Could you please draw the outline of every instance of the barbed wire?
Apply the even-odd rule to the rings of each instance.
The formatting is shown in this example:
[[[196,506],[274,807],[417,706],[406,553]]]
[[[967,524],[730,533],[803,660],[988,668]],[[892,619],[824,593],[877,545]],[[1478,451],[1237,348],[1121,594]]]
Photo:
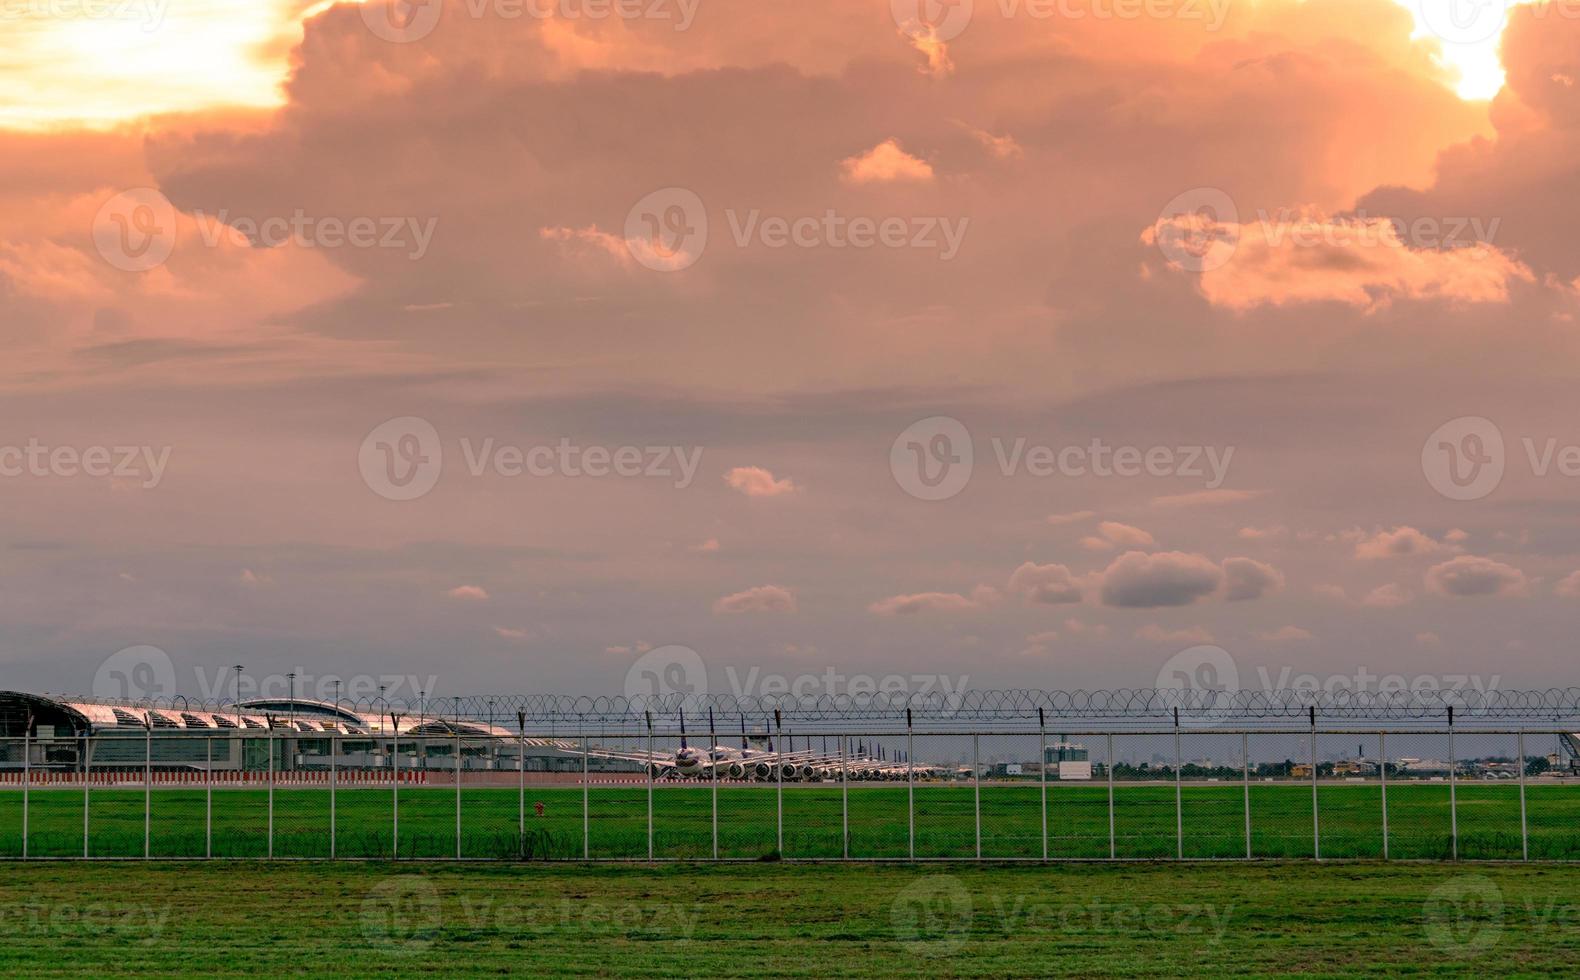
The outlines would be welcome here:
[[[741,722],[758,730],[768,724],[951,722],[1161,722],[1208,719],[1216,722],[1297,721],[1315,716],[1326,720],[1443,721],[1449,717],[1491,720],[1580,720],[1580,687],[1531,690],[1422,690],[1418,691],[1139,689],[1053,691],[1025,689],[846,694],[760,695],[665,693],[650,695],[477,695],[404,699],[342,697],[335,702],[300,700],[299,705],[320,704],[356,714],[465,719],[503,724],[644,727],[648,722],[673,727],[683,715],[698,728],[711,715],[717,724]],[[55,699],[164,711],[237,712],[236,699],[203,699],[181,696],[134,699],[46,695]],[[257,712],[243,698],[240,712]]]

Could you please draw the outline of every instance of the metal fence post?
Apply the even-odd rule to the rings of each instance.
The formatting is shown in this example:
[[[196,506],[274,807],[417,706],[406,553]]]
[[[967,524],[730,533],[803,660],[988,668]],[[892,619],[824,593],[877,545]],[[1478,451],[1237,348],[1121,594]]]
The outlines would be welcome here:
[[[1453,712],[1450,706],[1449,711],[1449,729],[1448,733],[1449,751],[1449,776],[1451,831],[1451,859],[1458,861],[1457,804],[1457,779],[1456,774],[1457,760],[1454,730],[1452,726]]]
[[[716,861],[718,857],[718,828],[719,824],[718,795],[719,782],[718,778],[719,762],[717,755],[718,742],[713,726],[711,710],[710,710],[710,746],[708,752],[711,763],[711,812],[710,816],[711,830],[711,858]]]
[[[654,737],[651,714],[647,715],[648,735],[648,747],[647,822],[647,858],[650,863],[655,858],[654,835]],[[586,805],[584,801],[584,816],[586,812]],[[623,749],[624,741],[622,736],[621,743]],[[585,737],[584,739],[584,755],[585,753]],[[584,832],[584,842],[586,837]]]
[[[914,771],[909,761],[914,747],[914,733],[912,728],[910,712],[908,708],[907,717],[907,794],[908,807],[907,814],[908,838],[908,859],[915,861],[915,812],[914,789]]]
[[[776,790],[776,853],[782,858],[784,849],[783,832],[783,792],[785,763],[781,762],[776,768],[778,775]],[[786,744],[781,736],[781,749]],[[776,708],[776,728],[778,720]]]
[[[145,765],[144,833],[144,851],[143,856],[146,861],[151,855],[151,722],[145,715]]]
[[[268,743],[268,814],[267,857],[272,860],[274,853],[274,776],[276,735],[273,726],[273,720],[269,718]]]
[[[1320,816],[1318,790],[1317,767],[1318,763],[1317,734],[1315,727],[1315,708],[1311,707],[1310,749],[1312,798],[1313,804],[1313,837],[1314,859],[1321,860],[1320,841]]]
[[[400,861],[400,726],[394,721],[390,721],[390,727],[395,733],[395,738],[390,745],[390,861]],[[384,718],[379,720],[379,729],[384,729]]]
[[[29,855],[29,812],[31,773],[30,767],[31,751],[31,729],[34,721],[29,716],[24,731],[23,787],[22,794],[23,801],[22,814],[22,856],[25,860]]]
[[[1386,862],[1390,857],[1389,824],[1387,800],[1387,785],[1386,770],[1387,766],[1386,731],[1379,731],[1379,775],[1381,798],[1383,858]]]
[[[981,771],[979,748],[980,733],[974,732],[972,737],[973,747],[973,780],[974,802],[975,848],[975,856],[979,861],[982,856],[982,834],[980,801]]]
[[[1183,822],[1182,799],[1182,738],[1178,726],[1177,708],[1176,707],[1175,725],[1176,763],[1174,768],[1176,797],[1176,856],[1178,860],[1183,860]]]
[[[525,711],[518,711],[518,758],[517,762],[518,774],[518,859],[525,859],[525,754],[525,736],[524,731]]]
[[[1522,860],[1529,861],[1529,838],[1527,816],[1526,793],[1526,773],[1528,762],[1525,752],[1525,734],[1523,728],[1517,732],[1517,747],[1519,763],[1519,788],[1522,846]]]
[[[849,782],[848,735],[841,735],[840,740],[842,821],[842,857],[848,860],[850,856],[849,809]]]
[[[339,739],[339,735],[332,732],[330,742],[331,755],[330,760],[329,819],[330,829],[329,852],[331,860],[337,857],[337,794]]]
[[[1117,846],[1115,812],[1114,783],[1115,752],[1113,733],[1107,733],[1108,777],[1107,781],[1108,799],[1109,856],[1111,860],[1117,858]]]
[[[1242,732],[1242,748],[1245,842],[1245,856],[1248,861],[1253,858],[1251,794],[1249,748],[1249,732]]]
[[[459,723],[456,727],[455,794],[455,829],[456,833],[455,858],[460,861],[462,855],[462,763],[463,747],[462,736]]]
[[[398,861],[400,856],[399,851],[399,793],[398,780],[392,780],[392,851],[391,860]],[[392,764],[392,772],[398,775],[396,768],[398,764],[397,757],[398,741],[392,744],[391,758]],[[379,724],[382,730],[382,718]]]
[[[1042,860],[1047,861],[1049,857],[1049,841],[1047,796],[1048,784],[1047,737],[1043,721],[1043,710],[1039,707],[1040,757],[1040,791]]]
[[[591,860],[592,850],[591,799],[588,792],[588,738],[584,731],[581,735],[581,861]],[[648,771],[653,770],[653,759],[648,759]]]
[[[213,795],[213,736],[205,736],[205,859],[212,859]]]
[[[90,855],[89,841],[90,837],[89,821],[90,807],[89,787],[91,780],[92,738],[85,727],[83,741],[83,857],[87,859]]]

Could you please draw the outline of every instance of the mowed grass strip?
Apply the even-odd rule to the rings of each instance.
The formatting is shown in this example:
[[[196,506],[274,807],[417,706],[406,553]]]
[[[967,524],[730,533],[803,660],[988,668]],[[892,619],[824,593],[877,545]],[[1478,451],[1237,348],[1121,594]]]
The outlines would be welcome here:
[[[518,860],[645,859],[649,856],[648,798],[645,786],[592,787],[585,822],[580,788],[528,788],[523,835],[516,789],[462,789],[459,827],[454,789],[402,787],[398,803],[388,787],[339,790],[332,817],[326,789],[276,789],[272,805],[265,790],[216,789],[209,831],[209,803],[202,788],[156,789],[149,798],[148,852],[155,857],[324,858],[349,858],[390,858],[446,858]],[[1034,785],[983,785],[979,799],[970,784],[921,784],[915,788],[914,853],[917,858],[1042,858],[1122,858],[1245,858],[1246,787],[1232,784],[1185,785],[1177,813],[1174,786],[1166,784],[1121,784],[1115,788],[1111,825],[1106,784],[1049,787],[1045,839],[1041,789]],[[773,786],[726,786],[718,788],[716,845],[712,786],[665,785],[654,791],[651,854],[660,859],[728,858],[842,858],[904,858],[911,855],[907,792],[904,785],[852,786],[847,797],[836,785],[789,786],[781,793]],[[1419,782],[1389,785],[1387,856],[1396,859],[1446,859],[1455,855],[1453,813],[1458,817],[1457,855],[1465,859],[1518,860],[1523,856],[1518,785],[1461,784],[1452,811],[1447,784]],[[1259,858],[1312,858],[1318,829],[1324,858],[1376,859],[1384,856],[1382,788],[1375,784],[1324,783],[1318,787],[1318,828],[1309,783],[1253,783],[1249,788],[1251,823],[1249,855]],[[1533,859],[1580,860],[1580,786],[1534,785],[1527,790],[1526,817]],[[144,793],[138,789],[93,789],[87,799],[88,854],[95,857],[141,857],[144,847]],[[29,804],[28,855],[74,857],[83,855],[84,798],[80,788],[32,791]],[[22,855],[22,793],[0,791],[0,858]]]
[[[1111,976],[1139,974],[1226,976],[1430,974],[1455,976],[1570,974],[1580,949],[1580,870],[1561,866],[1394,864],[868,865],[572,865],[328,863],[39,862],[6,866],[0,881],[0,962],[17,977],[160,975],[480,976],[502,974],[628,976]]]

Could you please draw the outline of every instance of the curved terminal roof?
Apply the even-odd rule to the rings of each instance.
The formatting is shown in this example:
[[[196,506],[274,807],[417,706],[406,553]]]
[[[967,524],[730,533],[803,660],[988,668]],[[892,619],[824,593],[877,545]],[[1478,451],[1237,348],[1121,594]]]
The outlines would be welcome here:
[[[35,726],[54,727],[65,726],[74,732],[141,731],[147,726],[160,731],[188,731],[283,730],[309,734],[388,734],[440,738],[513,738],[516,734],[505,728],[474,720],[431,717],[415,714],[352,710],[342,704],[306,699],[277,698],[244,700],[229,708],[186,706],[180,697],[169,703],[138,702],[0,691],[0,734],[19,738],[31,719]]]

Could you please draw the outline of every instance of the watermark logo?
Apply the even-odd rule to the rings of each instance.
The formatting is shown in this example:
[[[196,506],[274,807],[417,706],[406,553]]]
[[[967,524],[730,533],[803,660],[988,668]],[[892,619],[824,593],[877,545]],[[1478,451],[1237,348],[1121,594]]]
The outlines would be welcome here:
[[[705,695],[708,689],[707,673],[703,659],[694,649],[679,645],[669,645],[656,648],[639,657],[627,671],[624,688],[626,697],[632,700],[655,700],[677,695],[682,696]]]
[[[475,479],[490,476],[507,479],[527,477],[576,479],[604,477],[666,479],[678,490],[689,488],[698,473],[704,450],[695,446],[582,445],[562,437],[557,442],[527,445],[509,444],[490,436],[459,439],[459,452],[467,475]],[[424,419],[409,416],[387,420],[363,438],[358,455],[358,465],[367,487],[389,500],[413,500],[431,491],[442,473],[444,454],[438,431]]]
[[[970,433],[962,423],[948,416],[933,416],[915,422],[900,433],[890,448],[890,468],[895,481],[908,494],[921,500],[936,501],[953,497],[965,489],[970,480],[974,463],[974,450]]]
[[[947,42],[960,36],[970,24],[974,13],[974,0],[891,0],[891,15],[904,36]]]
[[[442,471],[443,451],[438,432],[432,424],[421,418],[408,416],[390,419],[376,427],[363,439],[358,457],[359,469],[367,486],[380,496],[393,501],[407,501],[426,496],[437,483]]]
[[[1012,437],[994,436],[989,440],[1000,475],[1006,479],[1022,476],[1041,479],[1172,477],[1201,480],[1205,489],[1216,490],[1225,483],[1236,447],[1194,445],[1144,447],[1109,443],[1099,436],[1084,444],[1053,445],[1034,442],[1023,434]],[[901,489],[917,499],[936,501],[951,498],[963,490],[972,477],[975,456],[972,435],[960,421],[947,416],[933,416],[915,422],[900,433],[889,449],[890,472]]]
[[[940,261],[950,261],[959,253],[971,220],[967,217],[897,215],[877,216],[844,214],[830,207],[819,214],[766,214],[758,208],[743,210],[734,207],[724,209],[731,244],[738,249],[758,248],[769,249],[914,249],[936,253]],[[624,227],[624,245],[633,260],[645,268],[663,272],[679,272],[699,262],[709,242],[709,214],[700,196],[685,188],[669,187],[646,195],[629,210]]]
[[[947,875],[923,877],[901,889],[891,906],[891,923],[897,939],[913,954],[926,957],[943,957],[957,952],[965,940],[972,922],[973,906],[970,894],[958,878]]]
[[[1505,470],[1505,448],[1502,433],[1492,421],[1478,416],[1465,416],[1444,423],[1429,436],[1423,446],[1421,458],[1423,474],[1435,491],[1449,499],[1463,501],[1481,499],[1493,492],[1502,481]]]
[[[163,24],[169,0],[0,0],[0,21],[31,20],[109,21],[140,22],[140,28],[145,34],[157,31]]]
[[[397,953],[417,953],[431,946],[442,926],[441,907],[437,889],[422,876],[405,875],[386,880],[373,887],[363,902],[360,917],[362,934],[368,942],[388,952]]]
[[[1222,647],[1199,644],[1176,653],[1159,670],[1154,687],[1161,691],[1177,692],[1180,709],[1179,720],[1180,727],[1203,728],[1214,727],[1227,719],[1232,712],[1234,695],[1240,690],[1239,670],[1234,657]]]
[[[1228,263],[1238,249],[1240,232],[1238,208],[1228,194],[1218,188],[1200,187],[1182,192],[1164,206],[1154,227],[1156,245],[1170,264],[1186,271],[1200,273],[1212,271]]]
[[[220,668],[208,670],[196,666],[193,671],[197,691],[204,704],[220,703],[233,698],[237,700],[299,698],[334,704],[348,703],[352,707],[366,706],[370,711],[375,703],[382,703],[386,708],[405,705],[409,710],[420,711],[431,704],[439,685],[439,675],[391,674],[372,675],[366,674],[341,675],[316,673],[299,664],[294,670],[264,674],[241,672]]]
[[[1504,903],[1501,891],[1495,883],[1484,875],[1470,874],[1457,876],[1433,889],[1424,906],[1424,932],[1429,943],[1439,951],[1457,958],[1471,958],[1484,954],[1499,942],[1504,928]]]
[[[1429,436],[1422,448],[1422,470],[1429,484],[1441,495],[1454,500],[1476,500],[1488,496],[1500,485],[1508,464],[1505,435],[1493,421],[1479,416],[1466,416],[1444,423]],[[1530,474],[1542,480],[1554,475],[1571,480],[1580,480],[1580,443],[1562,441],[1556,435],[1526,435],[1519,436],[1518,442]]]
[[[444,0],[367,0],[358,6],[365,25],[376,36],[392,43],[408,43],[422,40],[432,33],[439,23],[444,7]]]
[[[171,907],[107,902],[74,903],[34,900],[0,906],[0,930],[13,939],[36,937],[103,940],[109,938],[124,944],[135,943],[150,945],[160,941],[170,916]]]
[[[1432,34],[1443,41],[1453,44],[1479,44],[1496,36],[1504,29],[1513,0],[1420,0],[1419,8],[1422,25]]]
[[[160,266],[172,255],[177,239],[176,210],[169,200],[157,189],[143,187],[126,190],[112,197],[101,206],[93,221],[92,235],[95,246],[102,258],[113,267],[127,272],[142,273]]]
[[[64,445],[48,446],[34,436],[24,445],[0,446],[0,478],[72,478],[83,476],[90,478],[134,482],[144,489],[156,489],[161,482],[172,453],[172,447],[120,445],[114,446],[99,445],[78,447]]]
[[[432,244],[438,223],[438,217],[422,219],[412,216],[358,216],[346,217],[309,215],[304,209],[296,209],[289,215],[258,217],[231,214],[226,208],[212,214],[200,209],[192,212],[202,245],[213,249],[227,243],[234,247],[271,249],[287,246],[308,249],[343,249],[401,251],[410,262],[424,258]]]
[[[624,228],[626,246],[633,259],[646,268],[663,272],[676,272],[690,267],[700,260],[708,240],[708,217],[705,205],[696,193],[686,188],[670,187],[655,191],[643,197],[628,212]]]
[[[92,692],[95,697],[113,700],[138,701],[149,699],[172,698],[177,692],[176,674],[171,658],[163,649],[148,645],[126,647],[106,658],[95,673],[92,684]]]
[[[686,31],[694,23],[700,0],[462,0],[450,8],[450,13],[478,20],[518,21],[523,19],[595,22],[649,20],[672,22],[674,31]],[[362,4],[362,17],[369,30],[381,39],[397,43],[408,43],[422,40],[432,33],[439,23],[444,6],[443,0],[396,0],[392,3],[368,0]]]

